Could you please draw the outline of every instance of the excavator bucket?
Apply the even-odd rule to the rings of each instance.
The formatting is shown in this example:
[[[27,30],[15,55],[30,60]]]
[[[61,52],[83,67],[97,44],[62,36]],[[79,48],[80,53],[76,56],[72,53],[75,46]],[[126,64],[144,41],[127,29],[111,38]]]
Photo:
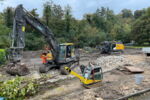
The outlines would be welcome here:
[[[28,68],[27,67],[24,63],[18,63],[16,64],[12,63],[8,65],[6,69],[6,72],[11,75],[15,75],[24,76],[30,73]]]

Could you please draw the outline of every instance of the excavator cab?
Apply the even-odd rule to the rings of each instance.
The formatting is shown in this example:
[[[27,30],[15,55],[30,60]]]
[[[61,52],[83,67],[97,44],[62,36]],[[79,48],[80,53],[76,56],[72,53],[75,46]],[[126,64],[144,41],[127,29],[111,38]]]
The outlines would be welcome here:
[[[62,62],[66,62],[70,61],[75,58],[75,51],[74,44],[72,43],[62,43],[64,44],[60,44],[59,47],[59,59],[58,57],[60,64]]]
[[[66,71],[65,67],[68,66],[68,67],[72,67],[79,64],[79,56],[75,51],[75,47],[73,43],[62,43],[64,44],[60,44],[59,47],[59,55],[58,60],[59,64],[62,64],[59,66],[61,73],[61,74],[65,75],[69,74],[68,71]],[[76,62],[78,63],[75,63]]]

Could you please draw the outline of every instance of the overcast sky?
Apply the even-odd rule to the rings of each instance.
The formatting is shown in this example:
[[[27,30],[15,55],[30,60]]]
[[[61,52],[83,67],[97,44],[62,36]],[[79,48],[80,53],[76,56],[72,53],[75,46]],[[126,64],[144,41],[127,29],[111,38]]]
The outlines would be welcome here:
[[[91,13],[95,12],[97,8],[99,8],[103,6],[105,7],[109,7],[111,9],[116,13],[119,13],[122,9],[127,8],[127,9],[131,9],[132,11],[145,8],[150,7],[150,0],[54,0],[52,1],[56,4],[60,4],[63,7],[67,5],[68,3],[72,8],[72,12],[73,16],[79,19],[82,19],[83,15],[87,13]],[[23,4],[24,7],[28,10],[30,10],[34,8],[37,8],[37,12],[41,15],[42,15],[43,7],[43,3],[49,0],[6,0],[2,1],[0,0],[0,12],[4,10],[3,9],[7,7],[8,6],[15,7],[19,4]]]

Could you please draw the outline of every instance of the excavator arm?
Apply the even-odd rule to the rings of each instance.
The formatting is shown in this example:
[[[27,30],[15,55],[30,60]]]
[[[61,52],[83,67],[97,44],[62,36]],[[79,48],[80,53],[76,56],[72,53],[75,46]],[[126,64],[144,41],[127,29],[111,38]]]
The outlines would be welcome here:
[[[41,34],[42,35],[43,35],[45,39],[51,48],[52,54],[55,62],[57,63],[58,54],[59,50],[59,46],[56,40],[55,39],[53,34],[49,28],[45,25],[41,23],[39,19],[35,17],[31,14],[25,9],[24,9],[22,5],[20,5],[16,8],[15,13],[13,25],[13,29],[11,45],[11,57],[10,57],[13,62],[15,62],[20,61],[22,57],[21,58],[22,54],[21,55],[22,51],[25,46],[25,30],[26,24],[27,24],[31,25],[34,29],[38,30]]]

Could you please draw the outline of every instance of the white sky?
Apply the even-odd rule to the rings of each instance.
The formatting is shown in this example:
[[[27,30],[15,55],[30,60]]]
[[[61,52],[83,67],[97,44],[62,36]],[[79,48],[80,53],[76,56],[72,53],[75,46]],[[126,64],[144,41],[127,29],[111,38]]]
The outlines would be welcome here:
[[[64,7],[68,4],[72,7],[72,12],[73,16],[79,19],[82,19],[83,15],[87,13],[91,13],[95,12],[97,8],[99,8],[103,6],[105,7],[109,7],[111,9],[116,13],[119,13],[122,9],[127,8],[127,9],[131,9],[132,11],[145,8],[150,7],[150,0],[54,0],[52,1],[56,4],[60,4],[63,8]],[[37,8],[37,12],[41,15],[42,15],[43,7],[43,3],[47,1],[50,1],[48,0],[6,0],[2,1],[0,0],[0,13],[4,9],[9,6],[14,7],[15,7],[19,4],[23,4],[24,7],[28,10],[30,10],[34,8]]]

